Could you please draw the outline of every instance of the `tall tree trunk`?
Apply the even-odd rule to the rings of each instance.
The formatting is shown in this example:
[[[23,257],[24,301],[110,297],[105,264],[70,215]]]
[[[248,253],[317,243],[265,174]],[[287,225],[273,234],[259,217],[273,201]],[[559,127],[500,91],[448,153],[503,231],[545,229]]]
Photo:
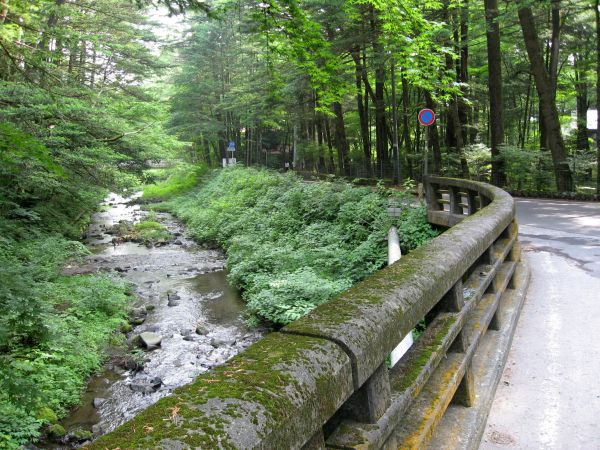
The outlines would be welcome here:
[[[392,145],[393,150],[392,154],[394,169],[393,180],[394,184],[399,184],[400,180],[400,161],[398,139],[398,127],[397,108],[396,87],[395,64],[392,60],[391,67],[391,73],[392,95],[391,103],[393,120],[392,129],[393,138]]]
[[[448,148],[453,148],[460,161],[460,173],[463,178],[468,179],[469,177],[468,165],[463,153],[464,142],[463,135],[463,128],[461,123],[458,102],[458,95],[453,94],[448,106],[446,128],[446,143]],[[454,18],[455,6],[451,11],[450,2],[447,2],[444,7],[444,13],[447,23],[453,27],[454,31],[455,46],[457,46],[458,35]],[[455,64],[450,54],[446,56],[446,69],[449,74],[452,70],[456,70],[456,77],[459,78],[460,72],[460,67],[459,62]]]
[[[329,152],[329,169],[330,173],[335,173],[335,164],[333,156],[333,146],[329,120],[328,118],[324,118],[325,130],[326,139]]]
[[[547,151],[549,147],[548,146],[548,135],[546,122],[543,119],[542,105],[540,102],[538,105],[538,113],[539,135],[539,145],[541,151]]]
[[[333,108],[335,116],[335,124],[334,131],[336,146],[338,153],[338,159],[341,173],[348,176],[350,175],[349,148],[346,135],[342,106],[339,102],[333,102]]]
[[[467,86],[469,81],[468,67],[469,51],[468,33],[469,27],[468,18],[469,20],[469,5],[468,0],[463,0],[460,9],[460,62],[459,67],[458,80],[462,85],[461,89],[464,97],[459,99],[459,116],[462,127],[462,137],[465,145],[469,145],[471,133],[469,133],[470,124],[471,108],[465,100],[468,94],[468,90]]]
[[[0,0],[0,25],[4,23],[8,13],[8,0]]]
[[[554,101],[555,101],[558,75],[558,69],[561,25],[560,18],[560,0],[552,0],[551,12],[550,15],[551,37],[547,43],[546,52],[546,64]],[[539,133],[540,149],[543,151],[549,148],[547,127],[544,121],[541,119],[543,115],[541,103],[539,106]]]
[[[403,137],[406,159],[405,158],[406,164],[407,174],[409,178],[414,179],[413,167],[411,158],[409,157],[409,153],[412,152],[411,134],[410,129],[409,95],[409,89],[407,80],[402,70],[401,69],[402,93],[402,111],[403,133]]]
[[[456,94],[451,104],[451,110],[450,112],[453,117],[454,131],[456,142],[456,151],[458,156],[460,160],[461,174],[462,178],[469,179],[470,177],[468,165],[464,152],[464,144],[461,125],[459,114],[458,103],[458,99]]]
[[[583,59],[580,54],[575,54],[574,57],[576,101],[577,124],[576,143],[576,147],[578,150],[585,151],[589,150],[589,145],[587,133],[587,111],[589,106],[588,101],[588,86],[586,76],[585,68],[582,67]]]
[[[87,52],[87,41],[80,41],[81,48],[79,53],[78,72],[78,79],[81,84],[85,84],[86,74],[85,66],[86,62]]]
[[[526,99],[524,109],[523,120],[522,131],[520,131],[519,142],[519,148],[524,149],[527,137],[528,137],[528,127],[530,120],[530,109],[531,109],[530,105],[531,95],[532,79],[532,75],[530,74],[528,79]]]
[[[367,113],[363,96],[362,86],[363,68],[361,63],[360,50],[360,46],[355,46],[352,50],[351,54],[355,64],[355,73],[356,95],[360,126],[361,140],[365,162],[365,168],[367,176],[372,176],[371,163],[371,156],[368,121]]]
[[[551,18],[552,28],[550,44],[550,55],[548,67],[549,76],[554,100],[556,97],[556,93],[558,77],[559,52],[560,46],[561,21],[560,18],[560,0],[552,0],[551,13]]]
[[[500,147],[504,141],[503,87],[502,82],[501,42],[498,18],[499,13],[498,9],[497,0],[485,0],[485,12],[487,27],[487,47],[489,88],[490,120],[491,141],[490,142],[492,162],[492,183],[497,186],[504,186],[506,183],[506,176],[504,168],[504,163],[501,158],[500,151]]]
[[[381,168],[389,169],[389,164],[387,138],[387,131],[385,109],[385,65],[383,47],[379,41],[380,33],[380,21],[375,10],[372,6],[370,10],[371,14],[371,30],[373,34],[373,62],[375,69],[375,91],[374,96],[376,139],[376,151],[379,164]],[[386,169],[385,173],[387,176],[388,172]]]
[[[327,165],[325,158],[324,148],[325,150],[324,141],[324,135],[323,126],[322,113],[318,112],[316,116],[317,143],[319,147],[319,166],[324,169],[326,169]]]
[[[527,6],[520,6],[518,14],[531,67],[531,71],[535,81],[541,107],[542,119],[545,123],[548,135],[548,144],[552,155],[557,188],[559,192],[574,190],[571,172],[566,159],[566,150],[562,134],[556,105],[550,80],[545,68],[532,10]],[[523,0],[520,0],[520,5],[524,5]]]
[[[97,66],[96,67],[97,59],[97,54],[96,45],[97,44],[93,43],[92,64],[90,79],[90,88],[94,88],[95,87],[95,83]]]

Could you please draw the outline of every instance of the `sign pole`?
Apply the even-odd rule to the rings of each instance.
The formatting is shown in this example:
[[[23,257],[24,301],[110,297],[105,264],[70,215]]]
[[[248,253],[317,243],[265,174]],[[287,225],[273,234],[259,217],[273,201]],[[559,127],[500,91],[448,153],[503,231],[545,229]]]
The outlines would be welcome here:
[[[436,119],[435,112],[430,109],[426,108],[419,111],[418,117],[419,123],[425,127],[424,134],[425,132],[424,140],[425,148],[423,153],[424,157],[423,166],[423,176],[426,176],[428,173],[428,157],[429,135],[429,127],[434,123]]]
[[[235,163],[234,157],[235,147],[235,141],[229,141],[229,143],[226,154],[227,164],[227,166],[236,164]]]
[[[424,175],[426,176],[428,173],[428,158],[429,138],[429,126],[425,127],[425,136],[424,140],[425,144],[424,159]]]

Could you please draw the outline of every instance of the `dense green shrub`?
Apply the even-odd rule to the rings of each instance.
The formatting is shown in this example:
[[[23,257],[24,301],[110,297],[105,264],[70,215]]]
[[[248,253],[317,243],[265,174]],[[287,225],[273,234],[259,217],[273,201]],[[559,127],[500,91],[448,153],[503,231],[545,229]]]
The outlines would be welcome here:
[[[82,256],[88,252],[82,244],[68,240],[59,235],[30,230],[30,239],[18,242],[5,233],[0,240],[0,448],[15,448],[37,437],[41,426],[50,423],[66,412],[67,408],[77,403],[88,376],[102,364],[103,350],[113,333],[124,322],[128,287],[121,282],[105,276],[62,276],[59,271],[65,260]],[[0,226],[5,231],[10,224],[3,222]]]
[[[191,189],[197,185],[200,177],[207,172],[205,165],[191,165],[182,163],[167,172],[163,169],[151,169],[146,173],[149,178],[153,179],[153,184],[149,184],[144,187],[143,194],[143,199],[167,199],[183,193]]]
[[[190,232],[195,239],[225,248],[231,281],[244,291],[244,296],[253,319],[264,320],[277,326],[291,322],[385,265],[387,258],[387,232],[390,226],[396,225],[400,231],[402,248],[405,253],[430,239],[437,233],[428,225],[424,206],[410,206],[412,199],[407,195],[383,189],[357,188],[343,182],[323,182],[305,183],[292,173],[283,175],[270,171],[239,167],[219,171],[201,187],[164,205],[186,221]],[[400,218],[390,218],[387,211],[389,197],[397,197],[398,203],[406,205]]]

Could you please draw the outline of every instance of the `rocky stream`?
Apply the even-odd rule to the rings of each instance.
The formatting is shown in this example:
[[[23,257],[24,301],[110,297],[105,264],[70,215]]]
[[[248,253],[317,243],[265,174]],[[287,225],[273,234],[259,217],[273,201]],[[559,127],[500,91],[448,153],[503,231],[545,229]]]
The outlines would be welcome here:
[[[128,349],[111,349],[111,354],[101,373],[91,378],[80,403],[61,423],[68,434],[55,442],[47,442],[41,447],[59,449],[75,448],[91,437],[95,438],[113,429],[176,388],[192,381],[196,376],[225,361],[261,337],[264,331],[245,327],[242,317],[244,305],[237,291],[227,283],[224,256],[220,250],[202,248],[186,237],[184,226],[168,213],[157,213],[156,218],[169,232],[170,238],[160,246],[145,245],[133,242],[121,241],[113,236],[113,227],[120,223],[137,223],[147,215],[134,201],[140,194],[127,198],[111,193],[102,205],[101,211],[94,214],[87,234],[86,243],[93,253],[84,264],[66,267],[65,272],[76,273],[110,272],[134,284],[135,294],[129,312],[131,327],[127,335]]]

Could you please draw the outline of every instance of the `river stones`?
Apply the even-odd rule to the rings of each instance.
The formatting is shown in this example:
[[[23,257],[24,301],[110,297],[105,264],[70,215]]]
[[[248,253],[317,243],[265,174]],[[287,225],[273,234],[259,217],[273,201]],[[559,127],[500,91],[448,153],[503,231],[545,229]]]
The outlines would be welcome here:
[[[132,381],[130,384],[130,389],[135,392],[140,392],[145,394],[149,394],[155,392],[159,389],[162,384],[162,379],[158,377],[155,377],[147,379]]]
[[[214,349],[215,348],[211,345],[207,344],[201,344],[197,347],[197,351],[200,355],[205,354],[203,355],[211,353]]]
[[[198,324],[196,328],[196,334],[201,335],[207,335],[210,331],[206,326],[202,324]]]
[[[92,403],[94,408],[98,409],[99,408],[106,402],[106,399],[104,398],[96,397],[98,398],[94,398]]]
[[[161,343],[163,337],[153,332],[147,331],[139,334],[139,339],[143,346],[150,350],[158,347]]]
[[[106,432],[107,428],[107,424],[101,422],[92,426],[92,432],[94,437],[98,437]]]
[[[221,346],[228,345],[235,345],[236,341],[236,337],[226,337],[216,336],[218,337],[213,337],[210,342],[211,345],[216,348]]]
[[[134,308],[129,311],[129,322],[133,325],[137,325],[135,326],[142,324],[145,320],[147,315],[147,311],[145,307],[142,307],[138,308]]]
[[[92,439],[93,435],[91,431],[83,429],[77,429],[72,431],[67,434],[66,439],[69,442],[84,442]]]
[[[181,298],[178,294],[174,293],[167,293],[168,302],[168,306],[171,307],[177,306],[179,305],[179,301]]]
[[[205,367],[210,368],[214,367],[216,364],[216,362],[210,358],[198,356],[198,364],[199,364]]]

